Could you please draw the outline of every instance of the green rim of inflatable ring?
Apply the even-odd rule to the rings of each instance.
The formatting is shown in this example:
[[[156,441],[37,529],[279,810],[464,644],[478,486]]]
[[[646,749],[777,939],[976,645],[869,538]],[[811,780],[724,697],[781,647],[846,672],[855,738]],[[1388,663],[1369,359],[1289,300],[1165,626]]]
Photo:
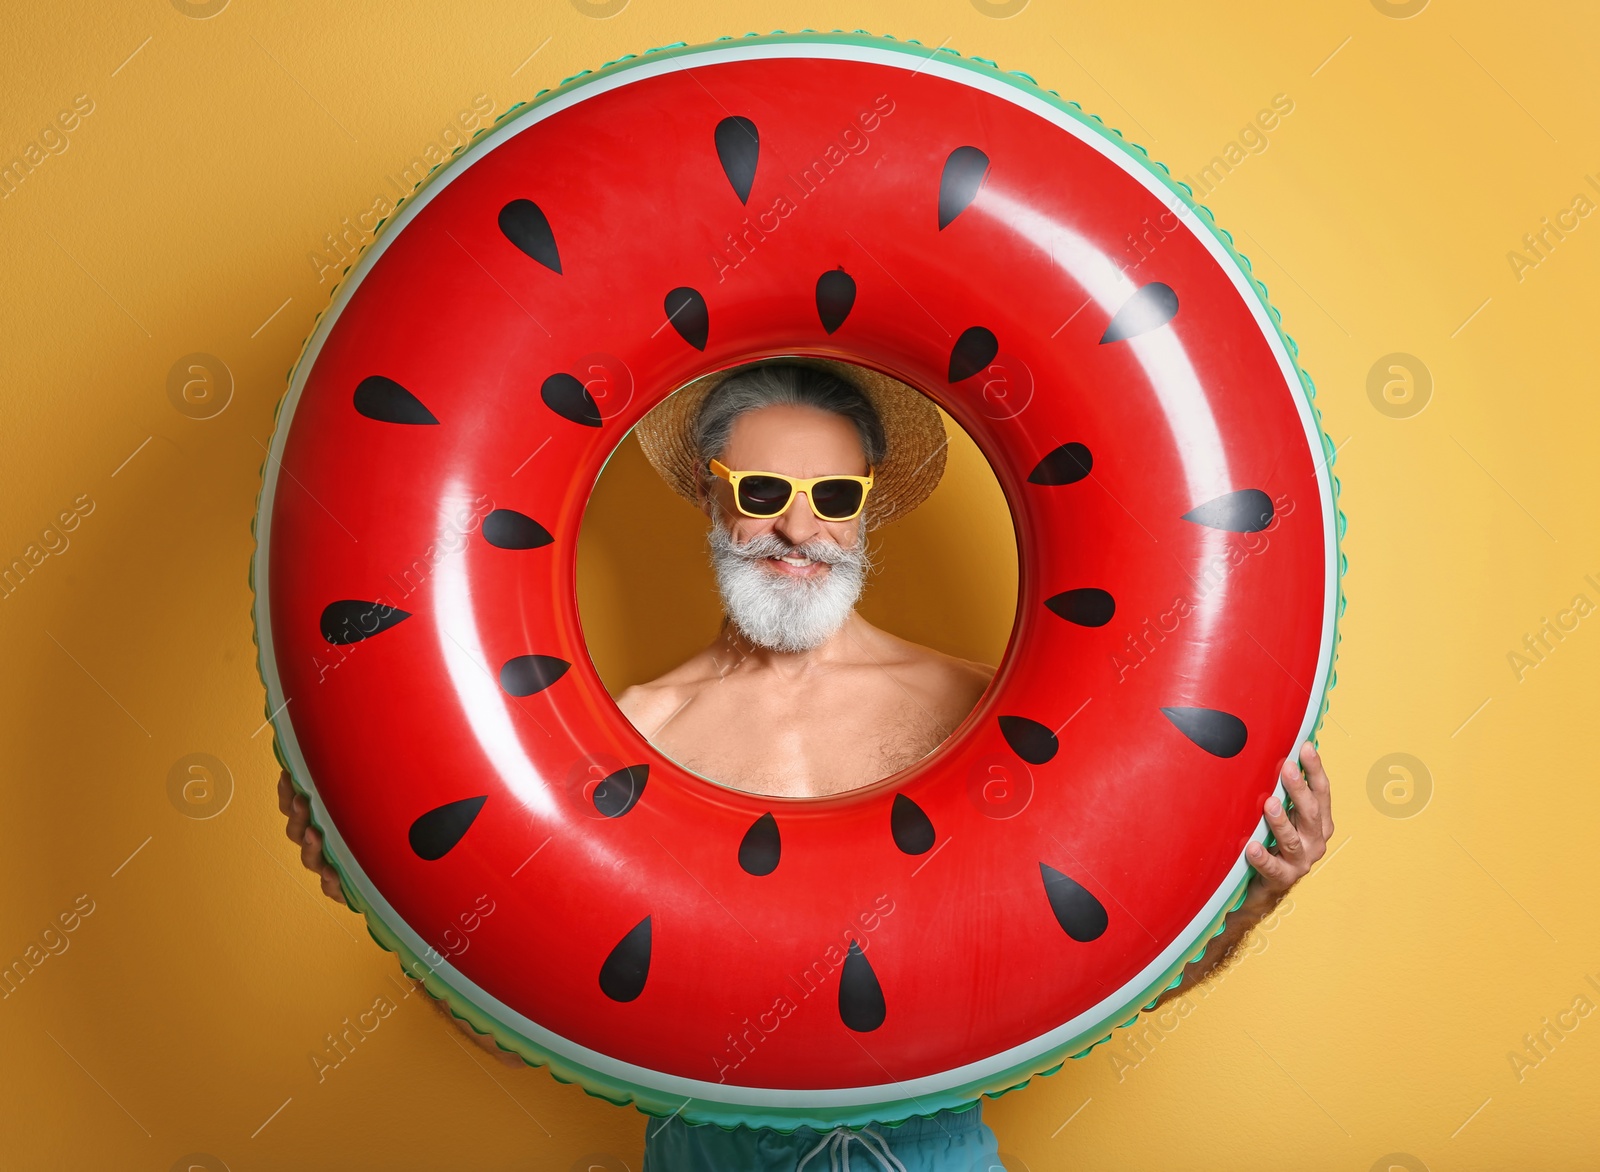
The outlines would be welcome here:
[[[484,135],[530,108],[650,57],[689,55],[721,42],[754,39],[765,42],[857,45],[895,49],[930,60],[936,53],[952,64],[1002,80],[1052,104],[1111,143],[1155,177],[1213,233],[1243,270],[1290,356],[1317,429],[1332,487],[1337,555],[1336,607],[1328,676],[1310,739],[1314,745],[1329,708],[1329,693],[1337,681],[1337,661],[1341,635],[1338,621],[1347,609],[1343,581],[1349,565],[1342,546],[1348,522],[1340,503],[1340,481],[1333,472],[1337,451],[1321,424],[1314,382],[1298,362],[1299,347],[1283,328],[1281,312],[1270,303],[1267,286],[1255,276],[1250,260],[1234,246],[1232,235],[1217,224],[1209,208],[1194,199],[1192,187],[1171,177],[1169,169],[1116,128],[1018,70],[1002,70],[995,62],[942,46],[929,50],[915,39],[903,40],[862,30],[821,32],[805,28],[797,32],[745,33],[741,37],[723,36],[700,46],[676,42],[606,61],[598,70],[584,70],[509,107],[426,173],[410,194],[397,199],[395,211],[375,225],[372,238],[340,273],[329,293],[329,302],[317,315],[288,374],[286,388],[292,384],[324,314],[336,303],[339,286],[400,210]],[[352,896],[344,865],[326,849],[324,855],[339,875],[346,892],[346,904],[365,919],[369,934],[381,947],[397,956],[406,974],[420,980],[430,996],[445,1003],[451,1014],[480,1034],[494,1036],[494,1025],[470,1004],[461,1005],[448,985]],[[1099,1039],[1065,1057],[1081,1060],[1118,1031],[1133,1026],[1164,992],[1180,984],[1185,967],[1204,956],[1214,939],[1224,931],[1228,914],[1243,904],[1249,881],[1247,877],[1196,947],[1130,1004],[1140,1008]],[[577,1083],[589,1095],[657,1117],[668,1117],[676,1111],[652,1108],[639,1100],[641,1093],[657,1098],[657,1092],[627,1084],[618,1084],[615,1096],[596,1089],[526,1038],[522,1043],[544,1059],[538,1063],[496,1041],[497,1047],[522,1058],[529,1065],[544,1066],[559,1083]],[[995,1099],[1063,1069],[1064,1060],[1001,1089],[981,1092],[984,1098]],[[252,599],[252,630],[258,674],[265,685],[266,675],[253,619],[255,607],[255,556],[253,551],[248,576]],[[299,794],[310,796],[285,760],[274,723],[273,753]],[[725,1129],[793,1121],[753,1116],[741,1122],[717,1124]],[[250,529],[254,540],[264,498],[266,459]],[[951,1104],[942,1103],[932,1111],[908,1113],[907,1118],[930,1117]],[[287,389],[274,407],[274,432],[287,394]],[[269,722],[275,718],[263,703]],[[1274,845],[1269,831],[1267,846]]]

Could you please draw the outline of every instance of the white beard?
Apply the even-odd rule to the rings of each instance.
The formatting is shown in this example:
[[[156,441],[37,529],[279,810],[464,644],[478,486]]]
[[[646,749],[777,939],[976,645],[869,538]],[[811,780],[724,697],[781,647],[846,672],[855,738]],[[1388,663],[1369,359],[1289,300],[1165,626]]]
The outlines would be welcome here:
[[[725,609],[730,619],[752,643],[777,651],[795,653],[818,647],[842,627],[860,597],[871,563],[864,539],[850,550],[820,539],[797,547],[772,533],[738,545],[719,519],[714,519],[708,537],[712,563]],[[818,578],[788,578],[763,566],[765,559],[786,554],[805,556],[830,567]]]

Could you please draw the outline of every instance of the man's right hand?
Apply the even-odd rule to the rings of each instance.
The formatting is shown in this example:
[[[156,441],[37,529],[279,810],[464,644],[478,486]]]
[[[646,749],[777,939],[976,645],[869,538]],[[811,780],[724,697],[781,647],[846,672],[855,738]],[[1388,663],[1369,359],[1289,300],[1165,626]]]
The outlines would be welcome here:
[[[309,800],[294,789],[288,771],[280,773],[278,792],[280,809],[287,819],[286,836],[299,847],[302,865],[320,876],[322,890],[325,895],[342,903],[347,903],[337,871],[326,861],[323,851],[323,838],[319,831],[309,824]]]

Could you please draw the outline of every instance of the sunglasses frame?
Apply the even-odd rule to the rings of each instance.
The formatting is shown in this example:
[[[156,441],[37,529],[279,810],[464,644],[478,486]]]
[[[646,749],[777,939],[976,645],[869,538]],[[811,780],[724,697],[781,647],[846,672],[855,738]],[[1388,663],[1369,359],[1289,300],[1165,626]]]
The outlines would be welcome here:
[[[833,474],[810,478],[798,478],[772,471],[752,470],[732,470],[713,458],[709,463],[709,469],[712,474],[728,482],[733,491],[734,502],[740,513],[753,519],[769,520],[784,514],[793,503],[796,495],[803,492],[814,516],[823,521],[840,522],[852,520],[860,515],[873,485],[873,468],[864,476]],[[789,484],[789,494],[782,507],[770,513],[753,513],[746,509],[740,500],[738,485],[740,479],[752,476],[766,476]],[[861,497],[856,510],[847,516],[839,517],[826,516],[818,510],[812,491],[815,485],[830,480],[845,480],[862,485]]]

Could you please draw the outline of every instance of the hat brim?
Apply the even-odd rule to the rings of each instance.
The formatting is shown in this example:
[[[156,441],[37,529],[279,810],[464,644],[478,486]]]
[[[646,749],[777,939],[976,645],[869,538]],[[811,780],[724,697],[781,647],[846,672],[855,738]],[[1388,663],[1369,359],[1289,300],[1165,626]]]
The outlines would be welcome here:
[[[927,498],[942,479],[949,442],[941,414],[931,399],[912,387],[882,372],[840,361],[809,356],[782,356],[745,363],[700,377],[667,397],[637,424],[633,431],[653,469],[683,498],[698,505],[699,461],[693,440],[694,425],[706,396],[723,380],[749,367],[774,363],[808,365],[828,371],[858,387],[872,403],[884,428],[887,456],[876,470],[867,510],[869,521],[876,526],[903,517]]]

